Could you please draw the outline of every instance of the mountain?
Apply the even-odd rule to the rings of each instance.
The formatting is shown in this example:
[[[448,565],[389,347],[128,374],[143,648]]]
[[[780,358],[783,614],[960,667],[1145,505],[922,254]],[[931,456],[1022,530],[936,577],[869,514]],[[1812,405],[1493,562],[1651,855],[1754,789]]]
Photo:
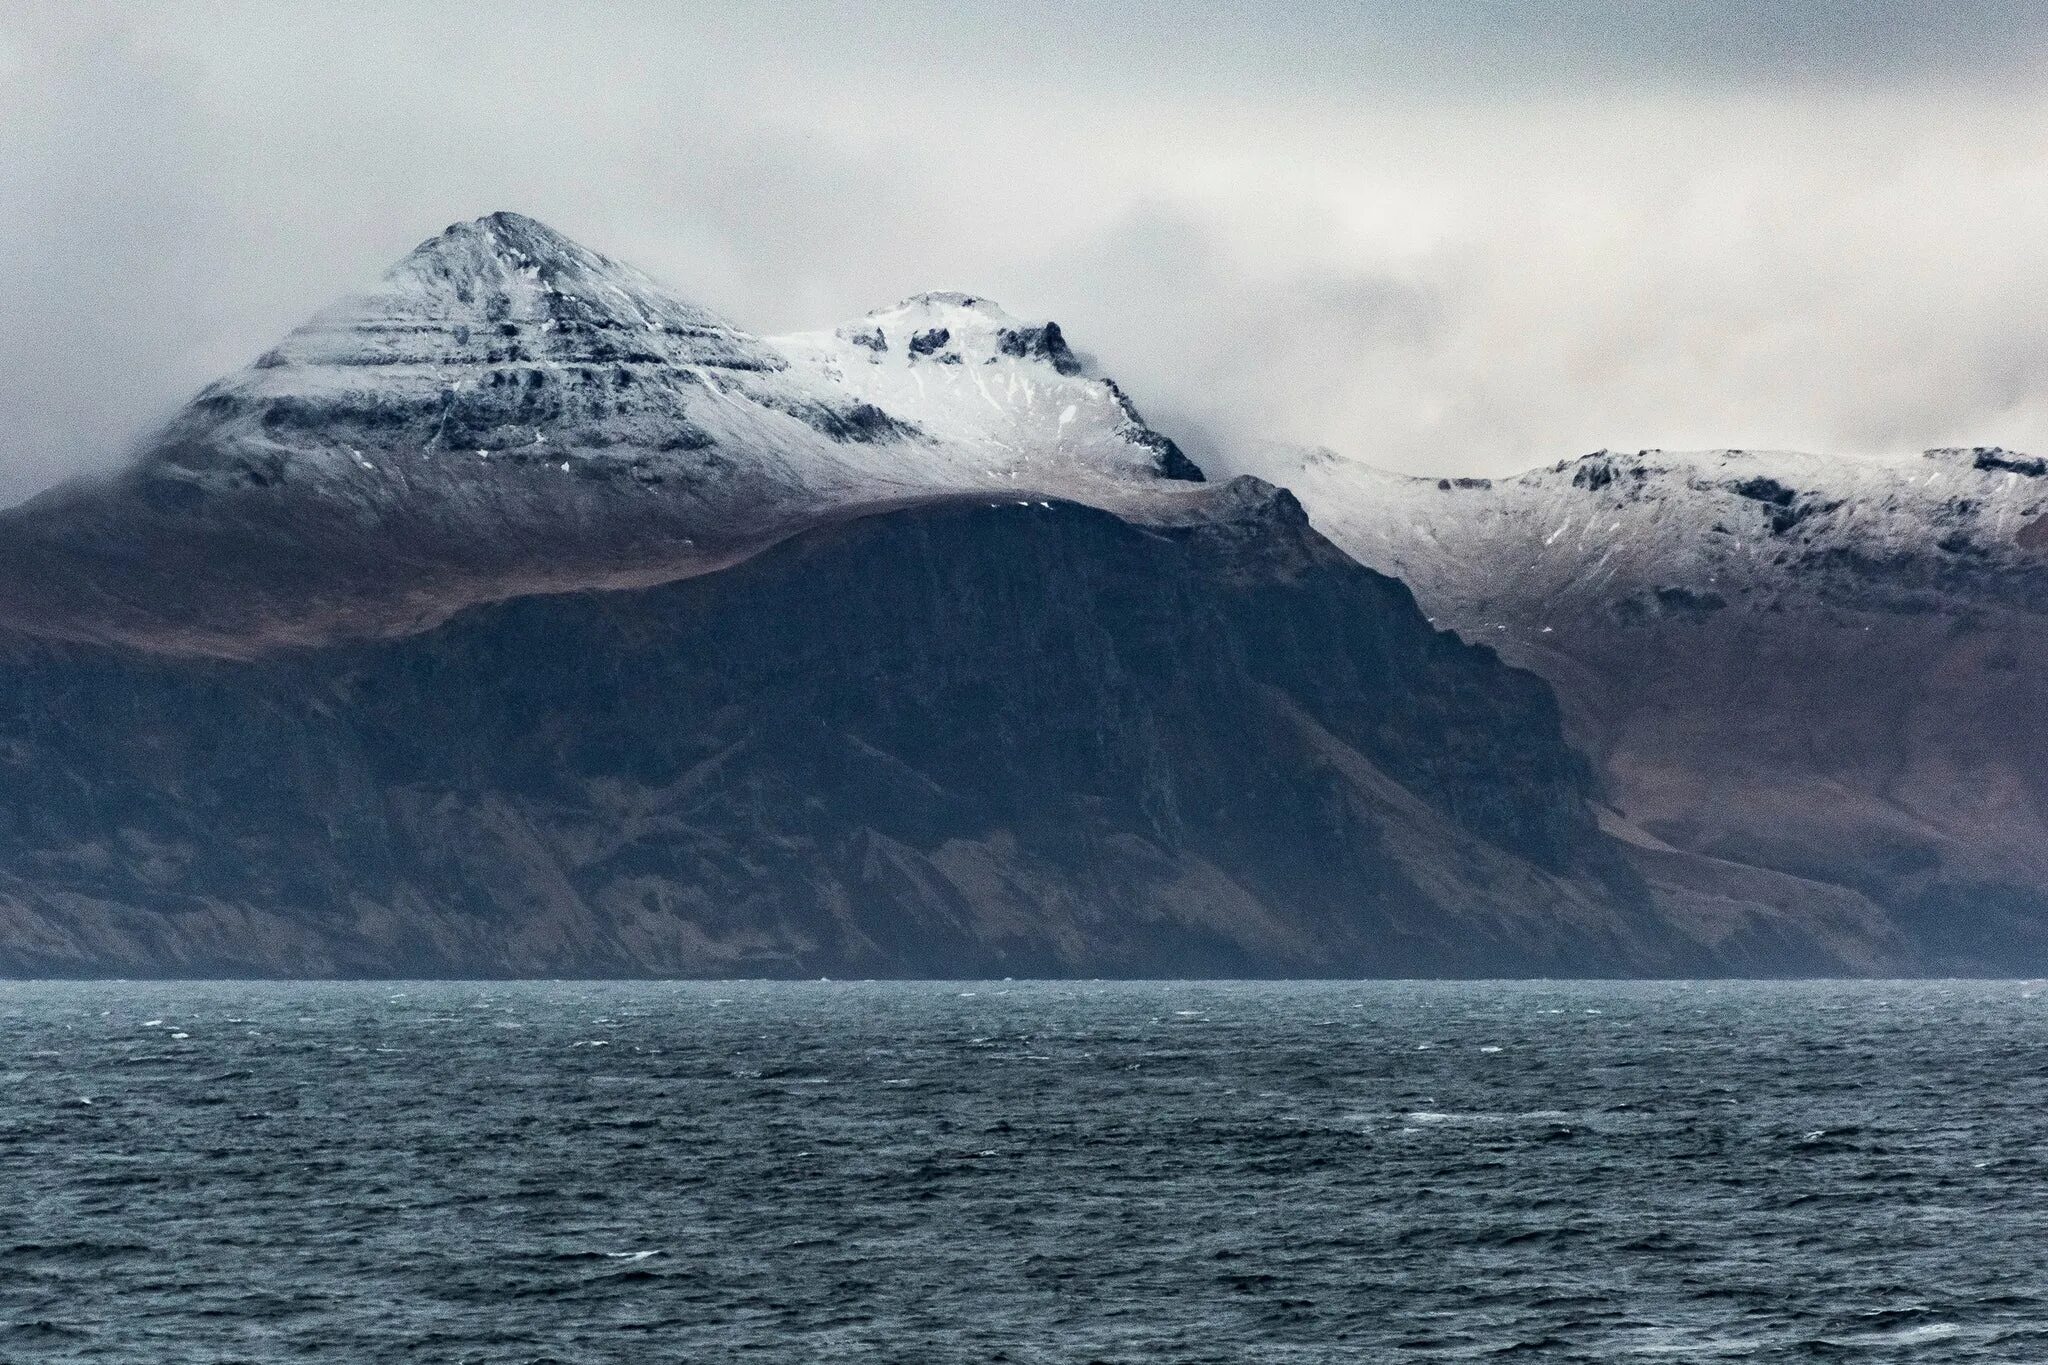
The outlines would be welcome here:
[[[1865,459],[1751,451],[1598,453],[1507,479],[1406,479],[1324,451],[1258,451],[1246,464],[1296,489],[1318,527],[1358,559],[1408,582],[1431,617],[1555,684],[1572,734],[1596,760],[1614,805],[1637,828],[1672,848],[1837,886],[1882,908],[1928,972],[2048,972],[2048,694],[2048,461],[1988,446]]]
[[[58,489],[0,517],[0,965],[11,974],[380,975],[1578,974],[1899,970],[1910,961],[1893,927],[1855,893],[1661,846],[1610,809],[1543,683],[1424,621],[1407,589],[1340,553],[1287,493],[1249,477],[1214,486],[1047,322],[1020,322],[975,296],[929,293],[827,333],[757,338],[531,220],[501,213],[455,226],[192,402],[120,476]]]

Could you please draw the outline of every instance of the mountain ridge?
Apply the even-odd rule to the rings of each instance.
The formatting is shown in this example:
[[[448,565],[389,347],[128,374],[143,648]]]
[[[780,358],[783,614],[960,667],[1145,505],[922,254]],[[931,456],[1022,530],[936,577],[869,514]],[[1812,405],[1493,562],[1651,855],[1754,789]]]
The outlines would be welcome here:
[[[1676,849],[1844,888],[1879,904],[1919,942],[1929,970],[2041,972],[2048,959],[2048,739],[2031,720],[2048,707],[2048,464],[1995,446],[1937,448],[1916,456],[1850,457],[1747,451],[1597,453],[1502,479],[1407,479],[1329,453],[1260,451],[1239,462],[1295,487],[1316,525],[1362,562],[1409,582],[1429,616],[1545,677],[1559,693],[1571,736],[1593,757],[1623,818]]]
[[[122,472],[57,487],[0,516],[0,628],[222,655],[428,627],[466,605],[521,593],[652,582],[723,568],[807,528],[969,490],[1016,498],[1063,497],[1138,513],[1201,479],[1170,439],[1148,428],[1112,381],[1081,373],[1054,324],[1016,324],[989,331],[975,366],[902,348],[880,390],[853,358],[873,355],[824,333],[782,341],[756,337],[676,296],[644,275],[519,215],[502,213],[449,226],[367,288],[325,309],[252,364],[202,390]],[[290,588],[277,602],[247,591],[274,579]],[[923,424],[877,403],[917,401]]]

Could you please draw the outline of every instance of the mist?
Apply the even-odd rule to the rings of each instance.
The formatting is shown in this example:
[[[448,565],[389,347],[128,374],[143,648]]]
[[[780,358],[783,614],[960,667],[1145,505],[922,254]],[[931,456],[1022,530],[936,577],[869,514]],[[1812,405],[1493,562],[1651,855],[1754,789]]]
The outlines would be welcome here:
[[[2024,5],[1680,5],[1299,6],[1282,16],[1231,5],[926,7],[403,5],[9,6],[0,33],[0,501],[120,460],[186,397],[451,221],[503,208],[529,213],[762,333],[828,326],[922,289],[966,289],[1053,319],[1196,457],[1225,468],[1252,443],[1321,444],[1400,471],[1497,474],[1600,447],[1735,445],[1877,452],[1963,442],[2048,450],[2048,265],[2047,21]]]

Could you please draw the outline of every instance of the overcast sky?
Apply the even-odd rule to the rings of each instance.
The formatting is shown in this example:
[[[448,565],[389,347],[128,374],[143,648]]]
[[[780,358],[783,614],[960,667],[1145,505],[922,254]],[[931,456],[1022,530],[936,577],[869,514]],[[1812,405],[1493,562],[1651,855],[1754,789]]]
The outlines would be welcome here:
[[[49,4],[0,5],[0,501],[122,454],[183,399],[449,222],[505,207],[530,213],[761,332],[832,324],[924,288],[966,289],[1052,319],[1200,459],[1255,439],[1326,445],[1400,470],[1497,474],[1606,446],[1785,446],[1854,452],[1991,441],[2048,452],[2048,6],[1860,0],[1282,4],[534,4]]]

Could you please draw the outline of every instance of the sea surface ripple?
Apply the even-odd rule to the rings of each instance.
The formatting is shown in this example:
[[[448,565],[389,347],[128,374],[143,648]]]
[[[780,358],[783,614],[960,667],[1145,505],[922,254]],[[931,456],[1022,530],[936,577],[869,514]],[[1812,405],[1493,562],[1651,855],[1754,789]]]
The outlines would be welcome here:
[[[0,1360],[163,1362],[1084,1362],[2048,1360],[2048,992],[2035,983],[1682,984],[824,983],[0,984]]]

